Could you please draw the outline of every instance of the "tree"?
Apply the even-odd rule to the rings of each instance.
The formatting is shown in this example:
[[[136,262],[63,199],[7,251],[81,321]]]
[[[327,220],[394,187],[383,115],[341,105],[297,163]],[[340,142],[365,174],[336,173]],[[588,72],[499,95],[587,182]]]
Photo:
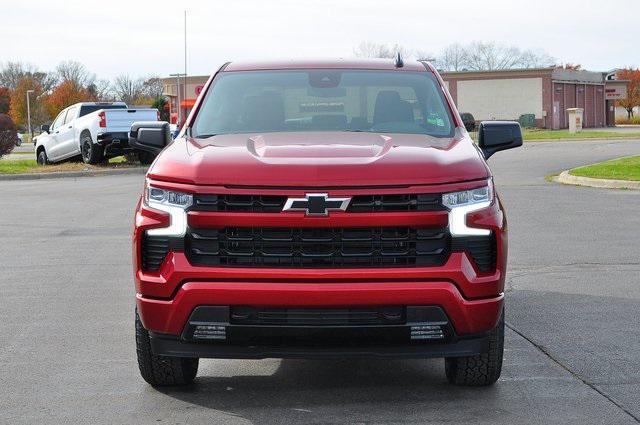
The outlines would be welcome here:
[[[627,98],[625,99],[618,100],[618,105],[622,107],[627,111],[628,117],[630,120],[634,115],[633,110],[635,106],[640,106],[640,69],[627,68],[621,70],[616,73],[616,78],[620,80],[628,80],[629,82],[627,86]]]
[[[438,68],[447,71],[462,71],[468,67],[468,52],[461,44],[456,43],[448,46],[443,49],[440,55],[436,56],[436,64]]]
[[[92,84],[96,77],[86,69],[84,65],[78,62],[69,60],[70,61],[64,61],[59,64],[56,69],[56,73],[59,81],[62,83],[70,81],[78,87],[85,88]]]
[[[160,121],[169,121],[169,111],[167,99],[163,96],[158,96],[160,97],[155,98],[150,107],[157,109],[160,113]]]
[[[163,96],[164,88],[163,84],[159,77],[155,76],[146,79],[143,83],[142,91],[144,96],[153,99],[157,99]]]
[[[394,44],[392,47],[384,44],[380,44],[368,41],[362,41],[357,47],[353,49],[353,53],[356,57],[367,58],[394,58],[398,52],[405,58],[412,56],[411,51],[398,44]]]
[[[15,145],[17,136],[16,130],[16,126],[8,115],[0,113],[0,158],[4,155],[9,154],[13,149]]]
[[[51,90],[56,85],[56,77],[54,74],[38,71],[36,67],[30,64],[26,64],[18,62],[6,62],[0,71],[0,86],[6,87],[14,91],[21,79],[25,77],[33,77],[43,89],[45,91]]]
[[[115,78],[113,85],[113,89],[116,97],[120,100],[128,104],[134,104],[136,100],[140,98],[143,93],[143,80],[131,78],[128,74],[121,74]]]
[[[48,112],[50,116],[54,116],[66,107],[75,103],[82,102],[90,100],[90,93],[84,88],[71,80],[66,80],[60,84],[46,97],[45,104]]]
[[[90,98],[96,101],[111,101],[115,100],[112,87],[110,81],[105,79],[97,79],[87,86],[87,91],[89,92]]]
[[[26,75],[21,78],[17,84],[15,89],[11,93],[9,114],[14,122],[19,125],[27,125],[27,106],[26,97],[28,89],[35,91],[30,96],[30,101],[34,101],[34,98],[42,94],[43,92],[42,88],[36,79],[32,76]]]
[[[490,42],[475,42],[467,45],[453,44],[445,47],[436,59],[436,64],[439,69],[447,71],[462,71],[466,70],[481,71],[549,67],[554,65],[556,60],[543,51],[537,50],[522,50],[513,46],[507,46]]]
[[[7,114],[9,110],[11,92],[9,88],[5,87],[0,87],[0,113],[5,114]]]

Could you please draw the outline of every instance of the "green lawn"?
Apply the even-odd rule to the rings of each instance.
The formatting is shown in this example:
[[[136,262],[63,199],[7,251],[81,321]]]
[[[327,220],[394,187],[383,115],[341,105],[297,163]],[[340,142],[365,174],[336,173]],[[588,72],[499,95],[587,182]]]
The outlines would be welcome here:
[[[634,157],[629,157],[612,160],[577,168],[570,170],[570,174],[577,176],[605,179],[610,179],[629,180],[640,181],[640,156],[632,156]]]
[[[81,162],[63,162],[58,164],[48,165],[43,167],[38,165],[34,159],[0,160],[0,174],[14,174],[31,173],[50,172],[73,171],[80,171],[88,169],[97,170],[116,167],[119,168],[138,165],[138,164],[126,163],[126,159],[122,156],[108,160],[111,167],[101,165],[93,166],[85,164]]]
[[[623,138],[640,138],[640,132],[619,132],[602,130],[604,131],[584,131],[573,134],[566,130],[547,130],[527,129],[523,129],[523,136],[524,140],[541,140],[564,139],[600,139]]]

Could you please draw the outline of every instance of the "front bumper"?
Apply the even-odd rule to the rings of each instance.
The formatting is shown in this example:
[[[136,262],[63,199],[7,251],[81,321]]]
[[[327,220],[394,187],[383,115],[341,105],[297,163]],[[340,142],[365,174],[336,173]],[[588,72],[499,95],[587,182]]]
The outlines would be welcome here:
[[[177,336],[151,332],[151,346],[155,354],[183,357],[236,358],[258,359],[263,358],[332,358],[355,357],[446,357],[469,356],[486,352],[489,347],[489,333],[484,333],[462,336],[457,335],[443,309],[437,306],[408,306],[400,308],[360,309],[293,309],[235,308],[228,306],[198,306],[191,314],[181,335]]]

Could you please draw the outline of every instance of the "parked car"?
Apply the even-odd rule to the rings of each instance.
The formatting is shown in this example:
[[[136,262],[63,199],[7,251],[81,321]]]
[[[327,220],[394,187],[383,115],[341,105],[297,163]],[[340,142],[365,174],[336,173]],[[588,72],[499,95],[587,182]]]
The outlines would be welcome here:
[[[522,145],[521,129],[517,122],[482,122],[477,146],[473,143],[436,69],[427,63],[392,60],[229,63],[217,72],[201,94],[199,106],[182,127],[183,136],[171,141],[169,123],[135,123],[130,134],[131,145],[159,154],[150,169],[136,210],[133,244],[137,310],[135,319],[138,365],[143,378],[153,386],[187,384],[196,377],[199,358],[374,357],[426,358],[445,357],[446,375],[450,383],[473,386],[494,384],[501,373],[504,338],[504,290],[507,255],[507,228],[503,206],[497,194],[486,159],[498,151]]]
[[[56,162],[79,156],[86,163],[95,164],[107,159],[124,154],[131,149],[128,144],[128,134],[133,121],[158,121],[159,115],[157,109],[129,109],[125,103],[119,102],[82,102],[70,106],[60,112],[51,125],[41,125],[42,134],[38,135],[35,147],[37,162],[42,165],[52,162]],[[146,153],[141,153],[141,159],[148,161]]]
[[[16,140],[15,145],[17,146],[21,146],[23,141],[23,135],[20,133],[16,133]]]

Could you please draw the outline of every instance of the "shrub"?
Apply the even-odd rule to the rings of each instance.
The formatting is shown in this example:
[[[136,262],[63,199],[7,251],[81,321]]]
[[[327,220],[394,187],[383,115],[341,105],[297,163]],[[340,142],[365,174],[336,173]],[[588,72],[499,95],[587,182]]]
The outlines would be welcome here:
[[[15,145],[17,137],[16,126],[8,115],[4,114],[0,114],[0,158],[5,155],[9,154],[13,149]]]
[[[640,116],[635,116],[630,119],[626,118],[617,118],[616,120],[616,124],[630,125],[640,125]]]
[[[475,120],[474,116],[470,113],[461,113],[460,116],[467,131],[470,132],[475,131],[476,123],[475,125]]]

